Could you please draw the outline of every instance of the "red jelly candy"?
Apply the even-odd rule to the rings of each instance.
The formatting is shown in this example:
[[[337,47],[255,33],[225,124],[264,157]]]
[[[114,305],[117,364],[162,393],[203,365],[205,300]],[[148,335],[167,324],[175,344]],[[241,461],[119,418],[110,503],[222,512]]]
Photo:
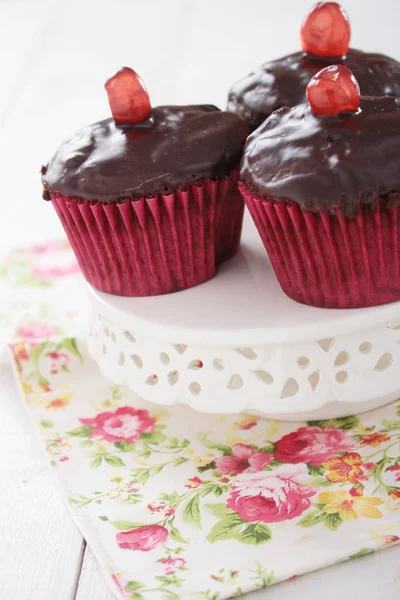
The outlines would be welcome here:
[[[320,2],[312,9],[303,22],[301,29],[301,44],[303,51],[310,55],[325,57],[340,57],[346,54],[348,50],[350,41],[351,31],[348,15],[338,3],[334,2]]]
[[[152,110],[147,90],[140,76],[132,69],[128,67],[123,67],[117,73],[107,80],[105,86],[108,96],[110,106],[113,117],[116,124],[121,125],[135,124],[140,123],[150,118]]]
[[[352,72],[346,67],[342,65],[332,65],[321,70],[311,79],[307,86],[307,98],[313,113],[318,116],[333,116],[345,111],[356,112],[360,105],[360,89],[357,81]]]

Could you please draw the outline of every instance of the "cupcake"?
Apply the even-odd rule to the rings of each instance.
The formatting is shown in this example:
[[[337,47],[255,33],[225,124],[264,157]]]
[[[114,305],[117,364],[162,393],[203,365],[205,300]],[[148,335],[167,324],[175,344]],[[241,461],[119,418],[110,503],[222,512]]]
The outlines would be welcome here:
[[[346,308],[364,307],[388,303],[400,299],[400,100],[392,97],[360,97],[357,81],[346,67],[340,65],[325,68],[311,80],[307,88],[308,102],[292,108],[283,108],[273,113],[248,139],[243,158],[239,186],[267,251],[283,291],[294,300],[317,307]]]
[[[113,117],[97,122],[78,131],[62,143],[46,167],[42,167],[43,197],[51,201],[60,218],[86,279],[95,287],[103,292],[126,296],[146,296],[170,293],[200,284],[214,275],[218,264],[234,255],[239,247],[244,205],[237,187],[238,167],[249,128],[246,122],[238,116],[209,105],[151,107],[147,92],[142,81],[133,70],[125,67],[107,81],[106,86]]]
[[[303,52],[298,52],[264,64],[258,69],[234,84],[229,92],[228,103],[228,110],[246,119],[254,130],[274,111],[285,106],[293,107],[306,101],[305,92],[307,84],[314,75],[326,66],[337,64],[346,66],[352,71],[365,95],[380,96],[400,96],[400,63],[385,55],[365,52],[349,48],[350,36],[350,27],[347,14],[335,1],[317,4],[306,18],[301,28],[301,43]]]

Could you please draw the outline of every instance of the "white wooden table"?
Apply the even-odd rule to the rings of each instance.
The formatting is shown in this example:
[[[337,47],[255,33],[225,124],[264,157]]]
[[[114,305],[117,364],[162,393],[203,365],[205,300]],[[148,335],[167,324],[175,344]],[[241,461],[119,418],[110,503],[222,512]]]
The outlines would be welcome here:
[[[109,114],[103,84],[108,75],[125,63],[136,69],[146,81],[153,103],[214,103],[222,107],[230,84],[262,61],[297,49],[300,23],[312,0],[111,0],[0,0],[0,188],[3,213],[0,217],[0,248],[58,237],[62,232],[51,206],[40,200],[39,169],[62,139],[76,128]],[[40,447],[18,397],[10,368],[0,367],[0,600],[112,600],[90,550],[74,525],[55,488]],[[332,600],[354,598],[396,600],[400,598],[400,550],[400,546],[305,576],[252,595],[252,600],[292,598],[299,600]],[[385,52],[400,59],[399,16],[398,0],[347,0],[346,4],[353,26],[353,46]]]

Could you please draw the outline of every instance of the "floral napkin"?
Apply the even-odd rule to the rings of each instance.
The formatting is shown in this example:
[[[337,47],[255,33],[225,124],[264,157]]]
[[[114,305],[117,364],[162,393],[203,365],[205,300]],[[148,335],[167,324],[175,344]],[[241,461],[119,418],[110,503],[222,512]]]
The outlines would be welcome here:
[[[10,346],[24,399],[37,423],[51,463],[74,517],[101,564],[118,597],[138,600],[147,598],[221,600],[400,541],[400,402],[358,417],[299,424],[268,421],[248,416],[221,416],[196,414],[189,407],[177,406],[167,410],[139,399],[126,387],[109,385],[87,353],[84,341],[69,337],[60,341],[19,341]]]
[[[38,427],[63,496],[68,500],[72,515],[93,550],[116,597],[137,600],[222,600],[396,543],[400,538],[400,401],[361,416],[308,423],[283,423],[243,415],[225,416],[199,414],[182,405],[166,409],[144,401],[123,386],[110,385],[88,355],[83,337],[42,338],[67,329],[65,301],[61,311],[55,297],[65,289],[57,278],[65,278],[74,291],[78,312],[85,302],[80,275],[58,271],[54,263],[55,278],[49,276],[44,298],[54,311],[54,319],[49,325],[44,316],[23,317],[18,326],[19,340],[9,345],[22,396]],[[31,250],[17,252],[19,258],[6,264],[17,280],[13,285],[14,302],[18,302],[19,277],[33,273],[36,259]],[[80,319],[72,318],[73,327],[78,327]],[[65,244],[59,254],[70,253]]]

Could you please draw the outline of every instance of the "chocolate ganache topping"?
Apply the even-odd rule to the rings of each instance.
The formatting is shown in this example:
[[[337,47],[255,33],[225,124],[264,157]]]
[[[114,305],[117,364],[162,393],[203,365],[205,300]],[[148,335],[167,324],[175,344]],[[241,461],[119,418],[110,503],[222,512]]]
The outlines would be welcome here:
[[[153,108],[152,119],[137,125],[117,126],[111,117],[83,128],[64,141],[43,171],[44,198],[49,198],[49,193],[59,192],[66,196],[100,201],[107,203],[122,199],[150,196],[185,186],[189,183],[223,177],[238,165],[249,130],[247,123],[238,116],[228,112],[223,112],[211,105],[195,105],[191,106],[161,106]]]
[[[381,54],[367,53],[354,49],[350,49],[344,58],[327,58],[310,56],[302,52],[298,52],[264,64],[257,70],[251,73],[233,85],[229,93],[228,104],[228,110],[239,115],[248,121],[253,129],[259,126],[273,111],[285,106],[292,107],[305,101],[306,97],[305,93],[306,87],[311,78],[323,68],[332,64],[341,64],[347,66],[353,73],[359,83],[362,95],[369,96],[400,96],[400,63],[389,57]]]
[[[392,205],[400,202],[400,99],[389,97],[361,97],[360,109],[356,114],[342,113],[333,117],[315,117],[307,103],[291,108],[283,108],[275,112],[247,139],[239,178],[256,196],[294,202],[307,210],[333,213],[339,207],[346,216],[356,215],[364,204],[372,204],[380,198]]]

